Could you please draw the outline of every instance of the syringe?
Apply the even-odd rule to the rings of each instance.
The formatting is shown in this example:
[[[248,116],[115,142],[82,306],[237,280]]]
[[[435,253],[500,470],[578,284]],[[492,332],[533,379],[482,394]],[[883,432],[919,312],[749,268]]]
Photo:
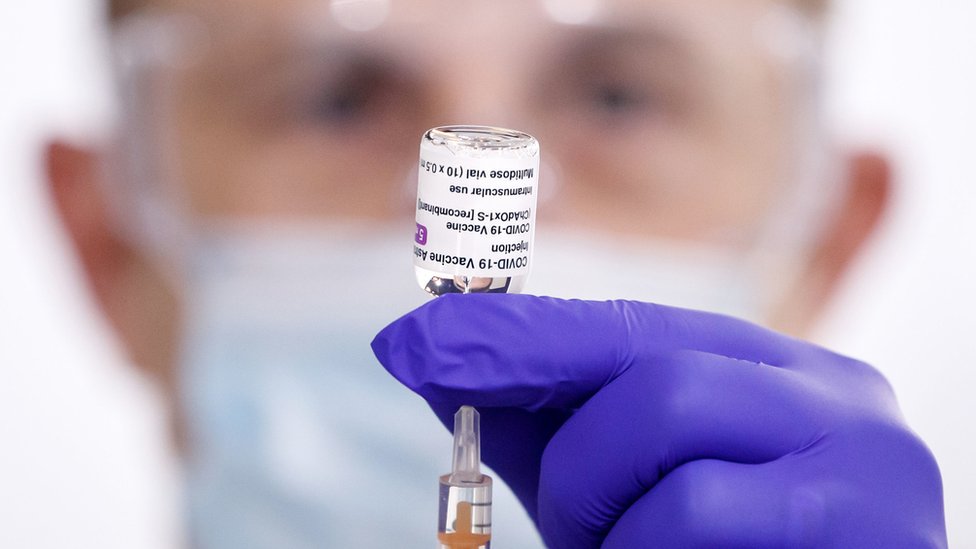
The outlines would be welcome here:
[[[419,286],[433,296],[455,293],[519,293],[529,273],[534,240],[541,149],[536,138],[521,131],[485,126],[446,126],[429,130],[422,136],[419,161],[414,258],[415,273]],[[491,478],[480,473],[480,421],[478,412],[471,406],[462,406],[455,416],[453,471],[440,477],[440,504],[438,535],[441,549],[489,549],[491,536]]]
[[[480,472],[480,416],[476,409],[470,406],[462,406],[455,415],[453,467],[452,472],[440,477],[440,501],[438,535],[441,549],[489,549],[491,536],[492,478]]]

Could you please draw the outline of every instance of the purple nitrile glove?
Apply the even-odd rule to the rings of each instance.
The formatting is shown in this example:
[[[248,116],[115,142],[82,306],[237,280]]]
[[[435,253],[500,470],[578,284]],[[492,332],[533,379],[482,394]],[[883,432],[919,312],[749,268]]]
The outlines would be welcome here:
[[[889,385],[874,368],[824,349],[724,316],[643,303],[570,301],[521,295],[443,296],[397,320],[378,335],[372,345],[379,360],[400,381],[426,399],[445,423],[462,403],[478,407],[481,413],[483,460],[511,485],[537,524],[547,544],[554,548],[715,547],[946,547],[940,472],[930,452],[905,424]]]

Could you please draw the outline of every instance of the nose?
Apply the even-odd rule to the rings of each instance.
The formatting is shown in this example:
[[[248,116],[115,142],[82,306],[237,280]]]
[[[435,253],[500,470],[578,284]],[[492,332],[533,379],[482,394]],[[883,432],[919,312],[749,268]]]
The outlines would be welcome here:
[[[520,85],[523,79],[512,62],[506,59],[505,52],[492,52],[475,58],[457,57],[441,65],[440,87],[437,92],[446,124],[472,124],[502,126],[518,129],[527,123],[521,98],[525,95]]]
[[[513,17],[526,9],[519,4],[505,1],[465,4],[468,9],[446,9],[437,27],[437,40],[435,69],[436,79],[434,94],[439,100],[439,111],[445,118],[437,123],[450,124],[472,124],[504,126],[522,129],[527,125],[525,104],[532,75],[531,60],[537,57],[530,50],[533,33],[539,32],[540,24],[531,25],[528,17]]]

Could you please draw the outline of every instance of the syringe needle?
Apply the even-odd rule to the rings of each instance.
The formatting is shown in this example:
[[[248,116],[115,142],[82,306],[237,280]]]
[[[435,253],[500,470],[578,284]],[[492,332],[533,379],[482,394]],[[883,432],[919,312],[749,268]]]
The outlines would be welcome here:
[[[454,452],[451,483],[476,483],[481,482],[483,476],[480,472],[480,415],[475,408],[468,406],[462,406],[455,415],[454,438]]]
[[[480,472],[480,415],[472,406],[463,406],[455,415],[453,464],[451,473],[444,475],[440,478],[440,509],[438,537],[442,549],[482,549],[488,547],[491,539],[491,491],[492,479]]]

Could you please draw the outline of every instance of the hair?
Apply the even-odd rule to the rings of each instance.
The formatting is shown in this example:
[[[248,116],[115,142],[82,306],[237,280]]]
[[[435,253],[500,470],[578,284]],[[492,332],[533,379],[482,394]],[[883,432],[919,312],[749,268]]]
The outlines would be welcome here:
[[[152,0],[107,0],[107,14],[110,22],[114,23],[118,21],[148,4]],[[822,21],[829,9],[830,0],[790,0],[788,1],[796,5],[798,9],[807,14],[817,21]]]
[[[792,0],[793,3],[803,12],[807,14],[816,21],[823,22],[830,8],[831,0]]]
[[[107,0],[107,14],[110,22],[115,23],[144,6],[149,0]]]

